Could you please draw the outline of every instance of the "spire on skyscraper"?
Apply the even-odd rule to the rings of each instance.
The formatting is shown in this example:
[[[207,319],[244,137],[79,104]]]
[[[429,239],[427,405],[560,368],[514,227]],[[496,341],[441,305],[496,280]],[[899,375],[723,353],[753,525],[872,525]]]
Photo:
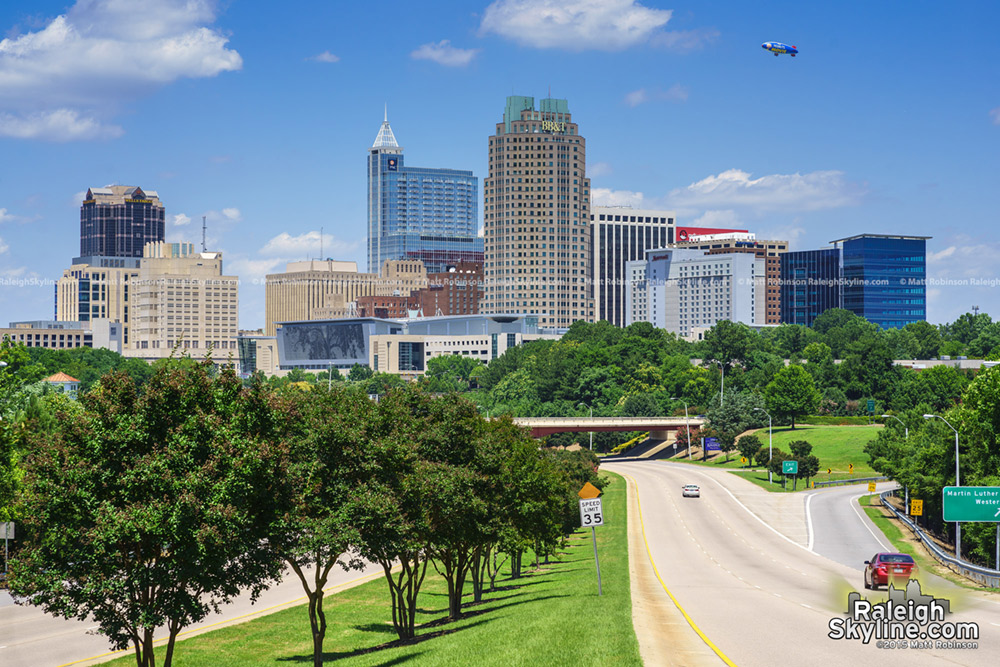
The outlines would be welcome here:
[[[386,104],[384,119],[377,136],[371,148],[398,148],[399,146],[395,138],[387,119],[387,106]]]

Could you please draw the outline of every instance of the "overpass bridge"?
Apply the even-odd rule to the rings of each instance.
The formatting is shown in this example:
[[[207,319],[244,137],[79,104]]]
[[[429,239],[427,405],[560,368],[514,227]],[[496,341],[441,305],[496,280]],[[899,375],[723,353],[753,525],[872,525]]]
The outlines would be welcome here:
[[[541,437],[562,432],[648,431],[650,439],[659,439],[666,440],[670,438],[687,423],[692,429],[703,426],[705,419],[693,417],[688,419],[673,417],[542,417],[534,418],[516,417],[513,421],[520,426],[529,428],[533,437]]]

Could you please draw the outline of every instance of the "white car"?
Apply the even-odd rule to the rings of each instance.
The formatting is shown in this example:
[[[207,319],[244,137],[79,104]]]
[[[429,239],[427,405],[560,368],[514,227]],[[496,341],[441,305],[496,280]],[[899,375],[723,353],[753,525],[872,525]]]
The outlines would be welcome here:
[[[696,485],[691,484],[682,486],[682,497],[700,497],[700,487]]]

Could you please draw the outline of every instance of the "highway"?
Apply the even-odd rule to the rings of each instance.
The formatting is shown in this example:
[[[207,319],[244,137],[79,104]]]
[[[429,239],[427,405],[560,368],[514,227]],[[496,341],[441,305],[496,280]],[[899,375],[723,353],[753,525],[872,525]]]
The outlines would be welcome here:
[[[105,636],[94,634],[95,623],[55,618],[35,607],[15,605],[7,591],[0,591],[0,664],[4,667],[33,667],[82,666],[110,659],[110,644]],[[179,635],[180,640],[202,631],[241,621],[290,606],[306,603],[301,581],[289,570],[280,583],[263,593],[256,603],[252,604],[248,595],[239,598],[231,604],[222,607],[220,615],[212,613],[202,622],[184,629]],[[380,566],[369,566],[366,570],[346,572],[337,566],[331,571],[326,592],[331,593],[384,575]],[[157,632],[156,637],[158,646],[164,646],[167,634]],[[304,611],[302,617],[304,632],[308,633],[308,617]],[[179,643],[175,649],[175,657],[183,652],[183,646]]]
[[[875,637],[866,645],[859,639],[830,639],[830,620],[846,618],[848,592],[857,591],[874,603],[886,599],[885,589],[873,593],[863,589],[863,562],[881,549],[878,531],[850,505],[865,487],[844,487],[793,494],[771,494],[731,474],[676,462],[607,462],[602,468],[625,475],[632,494],[637,490],[649,556],[664,583],[653,580],[658,595],[668,598],[668,590],[698,630],[718,651],[697,664],[773,665],[782,664],[973,665],[995,665],[1000,647],[1000,604],[986,594],[961,592],[953,585],[928,573],[921,575],[924,591],[952,601],[948,622],[973,622],[979,625],[978,649],[877,649]],[[701,498],[682,498],[681,485],[694,483],[701,486]]]

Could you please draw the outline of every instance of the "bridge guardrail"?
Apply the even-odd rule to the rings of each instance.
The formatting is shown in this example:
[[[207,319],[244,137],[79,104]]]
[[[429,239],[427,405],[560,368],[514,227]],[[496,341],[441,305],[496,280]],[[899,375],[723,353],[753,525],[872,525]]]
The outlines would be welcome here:
[[[932,540],[927,537],[924,531],[904,514],[900,512],[885,499],[890,495],[895,495],[897,490],[889,490],[880,494],[882,504],[892,512],[894,516],[907,526],[928,549],[938,561],[962,575],[990,587],[1000,587],[1000,571],[975,565],[950,555],[945,552]]]
[[[878,477],[853,478],[820,482],[814,482],[814,486],[817,488],[831,486],[848,485],[850,484],[872,482],[886,481],[890,478],[883,476]]]

